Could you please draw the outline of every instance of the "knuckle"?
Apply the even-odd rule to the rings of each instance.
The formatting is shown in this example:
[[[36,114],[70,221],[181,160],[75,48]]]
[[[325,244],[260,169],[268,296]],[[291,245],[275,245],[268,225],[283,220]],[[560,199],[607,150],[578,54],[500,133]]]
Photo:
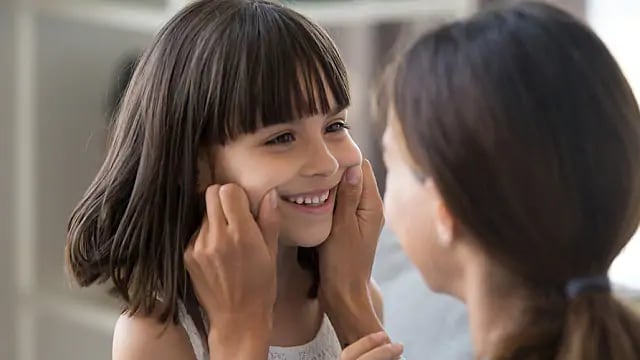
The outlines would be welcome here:
[[[207,258],[214,257],[219,254],[223,253],[226,251],[226,247],[224,243],[216,242],[208,246],[205,250],[205,254]]]

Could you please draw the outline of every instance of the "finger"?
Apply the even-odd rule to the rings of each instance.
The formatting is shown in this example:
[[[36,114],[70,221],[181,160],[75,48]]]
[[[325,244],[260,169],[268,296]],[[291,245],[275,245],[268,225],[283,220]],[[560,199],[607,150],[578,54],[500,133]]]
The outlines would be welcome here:
[[[359,200],[358,211],[362,211],[367,212],[371,211],[382,212],[383,204],[382,198],[381,198],[378,187],[372,167],[368,160],[364,160],[362,167],[363,182],[361,196]]]
[[[281,218],[278,209],[278,196],[276,190],[274,189],[266,194],[261,203],[258,216],[258,223],[264,239],[268,247],[271,254],[274,259],[277,252],[278,238]]]
[[[360,339],[343,350],[341,360],[346,360],[357,359],[364,354],[369,352],[376,348],[385,344],[389,343],[390,340],[385,332],[380,332],[368,335]]]
[[[230,230],[238,232],[249,225],[247,224],[256,223],[251,212],[248,198],[245,191],[239,186],[235,184],[225,184],[220,189],[220,202]]]
[[[355,213],[360,200],[363,187],[362,178],[362,170],[360,165],[351,167],[346,170],[342,180],[339,184],[336,197],[336,207],[334,211],[334,221],[348,221]]]
[[[205,245],[206,239],[208,232],[208,220],[206,216],[205,216],[201,225],[196,231],[190,240],[185,249],[183,256],[185,266],[190,274],[194,270],[196,259],[196,253],[201,252]]]
[[[194,253],[200,252],[204,249],[211,245],[209,242],[211,240],[209,236],[209,229],[210,225],[209,219],[207,214],[203,219],[203,221],[200,227],[193,236],[193,238],[190,243],[190,245]]]
[[[403,351],[403,346],[399,344],[386,344],[378,347],[368,352],[364,355],[358,358],[358,360],[394,360],[398,358],[402,355]]]
[[[220,185],[212,185],[207,187],[205,195],[206,209],[206,218],[213,231],[220,231],[226,228],[227,220],[224,212],[221,205],[220,191],[221,187]]]
[[[184,252],[183,257],[183,261],[186,268],[188,272],[193,261],[194,246],[195,240],[196,239],[192,239],[187,245]]]

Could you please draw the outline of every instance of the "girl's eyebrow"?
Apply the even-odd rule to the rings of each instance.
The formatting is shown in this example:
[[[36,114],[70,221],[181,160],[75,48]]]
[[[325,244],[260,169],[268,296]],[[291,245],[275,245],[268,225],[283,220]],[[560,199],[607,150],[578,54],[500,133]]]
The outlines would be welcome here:
[[[329,119],[339,114],[346,109],[347,109],[348,105],[341,105],[329,110],[328,112],[324,114],[325,118],[325,119]],[[280,124],[275,124],[257,129],[256,133],[264,132],[267,128],[271,128],[280,126],[284,127],[288,124],[290,125],[291,123],[278,123]],[[293,121],[295,122],[291,122],[294,123],[297,121]]]
[[[327,113],[325,115],[326,118],[330,118],[336,116],[347,108],[347,105],[341,105],[343,106],[338,106],[333,109],[332,109]]]

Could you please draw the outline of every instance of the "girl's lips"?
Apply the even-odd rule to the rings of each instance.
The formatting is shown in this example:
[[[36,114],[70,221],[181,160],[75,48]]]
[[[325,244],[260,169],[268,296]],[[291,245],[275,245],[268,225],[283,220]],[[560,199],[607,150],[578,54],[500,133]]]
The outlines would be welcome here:
[[[324,192],[326,195],[326,190],[318,192],[308,193],[301,195],[282,197],[282,202],[288,206],[298,211],[309,214],[318,215],[322,215],[333,212],[333,209],[335,200],[336,186],[328,191],[327,197],[324,202],[308,203],[309,202],[301,204],[291,201],[291,199],[298,199],[302,198],[307,199],[314,198],[319,201]]]

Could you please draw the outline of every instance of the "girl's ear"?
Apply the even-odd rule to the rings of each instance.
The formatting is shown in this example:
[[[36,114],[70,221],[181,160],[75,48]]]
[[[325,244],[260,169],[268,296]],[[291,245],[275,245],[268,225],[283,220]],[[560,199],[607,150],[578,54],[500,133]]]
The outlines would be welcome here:
[[[198,153],[196,168],[197,184],[197,188],[199,192],[205,192],[208,186],[213,185],[213,168],[211,162],[210,148],[205,147],[201,147]]]

